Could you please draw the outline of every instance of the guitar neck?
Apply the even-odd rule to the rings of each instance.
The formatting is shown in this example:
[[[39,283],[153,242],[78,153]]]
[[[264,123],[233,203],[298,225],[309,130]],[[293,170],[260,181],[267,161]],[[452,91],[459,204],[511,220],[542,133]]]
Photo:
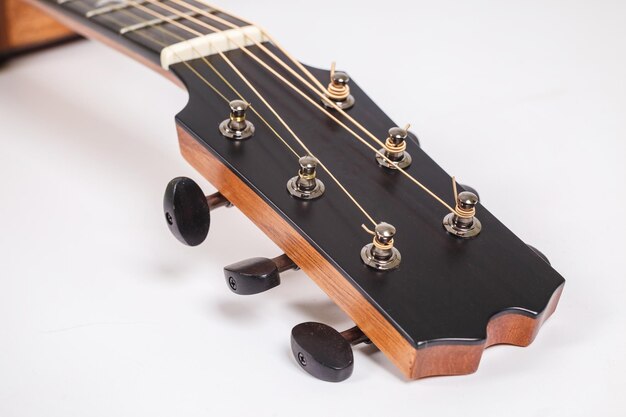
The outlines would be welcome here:
[[[183,42],[219,31],[228,30],[233,26],[244,27],[247,23],[229,14],[203,3],[193,0],[185,2],[190,6],[183,8],[174,3],[158,3],[153,0],[108,1],[96,0],[26,0],[32,4],[40,8],[85,37],[95,39],[122,52],[163,75],[181,86],[180,80],[164,67],[161,56],[163,50]],[[221,19],[224,23],[206,17],[206,12]]]

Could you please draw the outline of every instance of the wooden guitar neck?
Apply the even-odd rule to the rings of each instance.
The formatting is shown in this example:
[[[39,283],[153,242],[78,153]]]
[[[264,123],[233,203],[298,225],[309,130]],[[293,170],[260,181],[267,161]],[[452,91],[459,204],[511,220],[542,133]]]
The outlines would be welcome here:
[[[21,0],[1,0],[0,5],[0,60],[21,53],[76,38],[75,33],[48,15],[42,12],[37,8],[28,4]]]

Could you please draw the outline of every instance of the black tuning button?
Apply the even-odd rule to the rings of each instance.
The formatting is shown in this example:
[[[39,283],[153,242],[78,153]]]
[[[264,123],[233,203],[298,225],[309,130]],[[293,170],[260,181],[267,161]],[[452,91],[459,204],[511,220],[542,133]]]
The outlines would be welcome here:
[[[224,273],[226,281],[230,289],[234,292],[241,295],[248,295],[261,293],[277,286],[280,284],[280,273],[289,270],[298,268],[292,260],[285,254],[273,259],[263,258],[252,258],[229,265],[224,268]]]
[[[419,147],[421,147],[421,144],[419,139],[418,139],[417,135],[410,131],[408,131],[407,139],[414,143],[415,144]]]
[[[543,260],[550,265],[552,265],[551,264],[548,258],[540,251],[536,248],[532,246],[527,244],[528,247],[538,256]]]
[[[178,177],[169,182],[164,195],[163,205],[166,222],[173,235],[181,242],[189,246],[197,246],[205,240],[210,227],[210,210],[220,207],[230,205],[229,201],[219,193],[206,196],[196,182],[189,178],[183,177]]]
[[[352,375],[354,364],[353,354],[351,345],[362,343],[371,343],[359,328],[355,327],[340,333],[331,327],[321,323],[307,322],[298,325],[293,328],[291,334],[291,345],[292,353],[302,369],[318,379],[330,382],[340,382],[348,378]]]

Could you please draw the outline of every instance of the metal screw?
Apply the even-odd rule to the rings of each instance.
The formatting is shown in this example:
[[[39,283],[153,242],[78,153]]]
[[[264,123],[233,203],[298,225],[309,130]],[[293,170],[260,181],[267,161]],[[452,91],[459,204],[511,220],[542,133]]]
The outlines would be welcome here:
[[[236,291],[237,289],[237,285],[236,281],[233,277],[229,277],[229,285],[233,291]]]
[[[300,351],[298,354],[298,359],[301,365],[301,366],[305,367],[307,364],[306,359],[302,353]]]
[[[168,211],[166,214],[166,219],[167,223],[171,226],[173,225],[173,219],[170,213]]]

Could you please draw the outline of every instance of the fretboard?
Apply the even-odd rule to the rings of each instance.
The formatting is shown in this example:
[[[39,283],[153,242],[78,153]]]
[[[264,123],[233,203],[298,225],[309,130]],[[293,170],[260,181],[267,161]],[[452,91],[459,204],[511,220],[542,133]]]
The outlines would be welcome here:
[[[201,36],[231,29],[233,27],[209,16],[216,16],[238,27],[245,27],[246,23],[226,13],[219,11],[203,2],[188,0],[180,1],[158,0],[38,0],[62,13],[67,17],[100,32],[112,41],[141,55],[156,64],[161,65],[161,52],[166,48]]]

